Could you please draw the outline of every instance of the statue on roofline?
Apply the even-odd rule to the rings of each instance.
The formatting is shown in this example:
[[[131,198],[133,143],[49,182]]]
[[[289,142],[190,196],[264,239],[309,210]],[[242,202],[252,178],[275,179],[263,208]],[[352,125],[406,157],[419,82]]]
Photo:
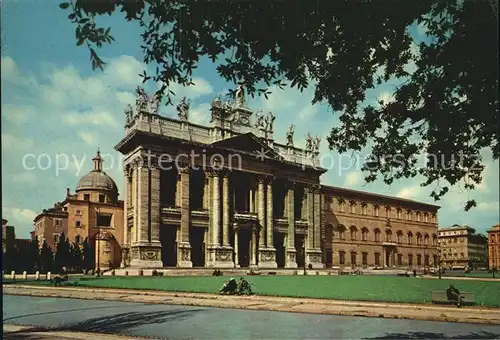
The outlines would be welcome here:
[[[181,101],[177,106],[178,116],[180,120],[184,121],[188,121],[189,116],[189,112],[190,104],[186,97],[182,97],[181,100]]]
[[[286,134],[286,145],[289,146],[293,146],[293,142],[294,130],[295,126],[292,124],[289,129],[289,130]]]
[[[243,87],[240,83],[237,88],[235,94],[236,104],[238,107],[242,107],[245,106],[245,92]]]
[[[311,133],[308,133],[306,139],[306,151],[312,151],[313,144],[313,140],[310,134]]]

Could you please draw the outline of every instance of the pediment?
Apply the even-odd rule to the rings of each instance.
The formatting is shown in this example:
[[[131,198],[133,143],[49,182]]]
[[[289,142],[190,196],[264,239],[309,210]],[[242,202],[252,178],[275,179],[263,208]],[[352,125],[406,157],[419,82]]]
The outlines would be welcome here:
[[[226,139],[213,143],[214,146],[230,150],[236,151],[240,151],[246,153],[257,155],[262,155],[266,158],[281,160],[283,159],[283,157],[258,137],[253,134],[251,132]]]

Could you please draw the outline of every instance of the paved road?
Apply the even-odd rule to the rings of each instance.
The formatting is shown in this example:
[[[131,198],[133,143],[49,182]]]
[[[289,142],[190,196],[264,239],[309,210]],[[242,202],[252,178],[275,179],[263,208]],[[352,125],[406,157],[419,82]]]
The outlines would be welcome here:
[[[390,339],[411,338],[415,339],[432,338],[449,338],[500,339],[500,326],[433,322],[409,320],[386,319],[287,313],[264,311],[256,311],[180,306],[158,305],[122,302],[17,296],[5,295],[3,299],[3,322],[9,324],[32,325],[68,330],[91,332],[101,332],[134,336],[177,339],[316,339],[363,338],[376,339],[386,338]]]

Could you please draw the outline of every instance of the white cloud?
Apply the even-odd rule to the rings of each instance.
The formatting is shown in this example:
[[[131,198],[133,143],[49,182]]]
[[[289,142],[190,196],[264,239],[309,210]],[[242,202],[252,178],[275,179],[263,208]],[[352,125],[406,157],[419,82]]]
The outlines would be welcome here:
[[[33,139],[23,137],[19,136],[15,136],[7,133],[2,133],[1,137],[2,143],[2,149],[8,150],[12,150],[27,149],[33,147],[34,144]]]
[[[362,184],[361,183],[363,179],[362,173],[358,171],[354,172],[352,172],[347,175],[345,180],[344,183],[345,186],[350,187],[356,186],[360,184]]]
[[[108,111],[104,111],[99,110],[99,111],[75,113],[75,112],[65,114],[62,119],[62,121],[70,125],[78,125],[78,126],[86,124],[97,125],[102,126],[100,127],[109,126],[118,127],[119,125],[117,118],[116,119],[117,113],[113,114]]]
[[[35,174],[31,171],[25,170],[26,171],[16,173],[9,176],[9,179],[13,181],[13,182],[22,183],[32,183],[36,182],[37,178]]]
[[[478,204],[477,209],[481,211],[498,211],[500,208],[499,201],[494,201],[490,202],[482,202]]]
[[[8,219],[8,224],[15,227],[15,233],[17,238],[29,238],[29,233],[33,228],[33,220],[38,214],[34,211],[29,209],[14,207],[10,207],[2,206],[3,214],[2,218]]]
[[[422,192],[422,187],[421,187],[417,185],[413,185],[413,186],[406,187],[400,190],[396,195],[398,197],[408,199],[414,199],[418,197]]]
[[[90,145],[94,145],[94,142],[95,138],[93,134],[89,132],[81,131],[79,131],[78,134],[81,139],[87,144]]]
[[[22,106],[7,104],[2,104],[2,119],[5,118],[9,122],[15,125],[21,125],[27,121],[31,117],[32,117],[35,112],[35,108],[28,106]]]

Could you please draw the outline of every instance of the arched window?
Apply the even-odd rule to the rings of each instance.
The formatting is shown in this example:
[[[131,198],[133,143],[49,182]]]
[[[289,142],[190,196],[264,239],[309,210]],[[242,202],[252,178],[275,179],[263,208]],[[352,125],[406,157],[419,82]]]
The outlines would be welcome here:
[[[345,201],[341,198],[339,198],[338,201],[338,211],[340,212],[344,212],[345,206]]]
[[[378,205],[374,205],[374,215],[375,217],[379,217],[380,211],[380,207]]]
[[[355,212],[356,202],[354,201],[350,201],[349,204],[349,212],[354,214]]]
[[[386,242],[392,242],[392,231],[390,230],[386,230]]]
[[[338,238],[342,240],[346,239],[345,238],[345,232],[346,228],[342,225],[339,225],[338,228]]]
[[[361,231],[362,231],[362,241],[367,241],[368,239],[368,229],[365,227],[363,227]]]
[[[416,234],[417,240],[417,245],[421,245],[422,243],[422,235],[419,233]]]
[[[353,241],[357,239],[357,228],[355,226],[351,226],[350,229],[350,240],[354,240]]]
[[[368,208],[367,203],[363,202],[361,206],[362,210],[362,215],[367,215],[367,210],[368,212],[367,206]]]
[[[420,222],[421,220],[421,213],[420,212],[416,212],[416,218],[417,222]]]
[[[407,234],[407,238],[408,244],[412,244],[413,242],[413,236],[412,232],[408,232]]]
[[[424,245],[429,245],[429,236],[430,235],[426,234],[424,236]]]
[[[406,215],[406,219],[409,221],[413,220],[412,219],[412,212],[411,210],[407,210]]]
[[[403,241],[403,234],[401,230],[398,230],[397,233],[397,243],[402,243]]]
[[[391,207],[387,206],[386,207],[386,216],[387,218],[391,218]]]
[[[427,223],[429,222],[429,218],[428,213],[424,213],[424,222]]]
[[[380,231],[377,227],[374,231],[374,234],[375,242],[380,242]]]
[[[397,208],[396,212],[397,216],[397,219],[402,219],[402,212],[400,208]]]

